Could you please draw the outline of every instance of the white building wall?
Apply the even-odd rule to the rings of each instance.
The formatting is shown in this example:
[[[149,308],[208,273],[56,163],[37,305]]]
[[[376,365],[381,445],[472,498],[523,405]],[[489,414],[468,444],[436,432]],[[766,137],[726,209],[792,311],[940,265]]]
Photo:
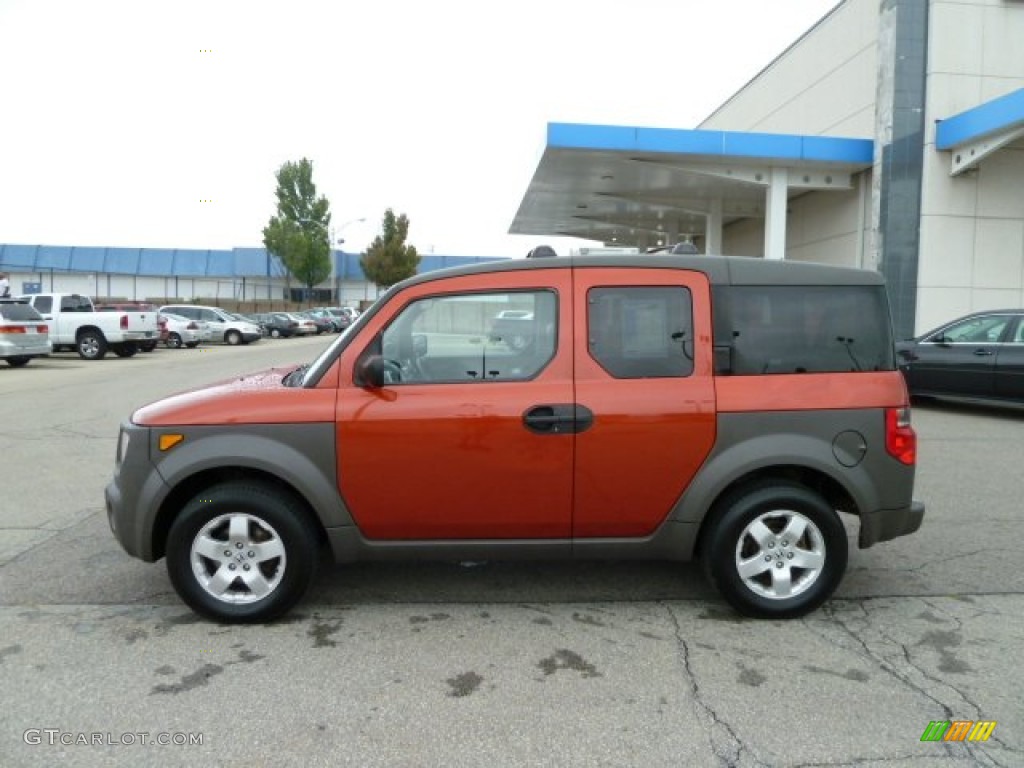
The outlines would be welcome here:
[[[1007,0],[932,0],[930,6],[930,30],[927,83],[926,134],[916,330],[920,333],[961,314],[975,310],[1024,306],[1024,150],[1020,142],[983,160],[975,170],[951,177],[951,153],[935,151],[935,122],[1024,87],[1024,3]]]
[[[877,66],[876,49],[878,30],[878,0],[845,0],[783,53],[748,84],[713,113],[700,127],[708,129],[821,135],[870,139],[874,133],[874,109]]]

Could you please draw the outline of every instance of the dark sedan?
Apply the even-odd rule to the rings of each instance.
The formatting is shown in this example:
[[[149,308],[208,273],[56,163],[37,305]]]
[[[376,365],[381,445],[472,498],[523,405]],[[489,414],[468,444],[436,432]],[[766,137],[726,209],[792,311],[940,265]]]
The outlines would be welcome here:
[[[955,320],[914,339],[896,343],[898,363],[905,376],[910,394],[918,396],[947,396],[1024,403],[1024,309],[980,311]]]

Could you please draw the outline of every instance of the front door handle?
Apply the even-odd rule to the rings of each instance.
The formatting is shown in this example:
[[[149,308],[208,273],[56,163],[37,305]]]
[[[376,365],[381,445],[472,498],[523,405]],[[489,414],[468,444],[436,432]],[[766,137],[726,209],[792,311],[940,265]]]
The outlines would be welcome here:
[[[589,428],[593,423],[593,413],[584,406],[577,404],[544,404],[533,406],[523,413],[523,422],[527,429],[539,434],[572,434],[581,432]]]
[[[982,348],[977,349],[972,353],[976,356],[989,356],[993,355],[993,351]]]

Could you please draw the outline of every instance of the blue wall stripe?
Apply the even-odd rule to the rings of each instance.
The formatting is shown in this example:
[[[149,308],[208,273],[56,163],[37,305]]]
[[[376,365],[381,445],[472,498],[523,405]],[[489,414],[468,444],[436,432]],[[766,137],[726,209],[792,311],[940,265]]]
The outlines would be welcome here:
[[[0,243],[0,269],[13,272],[99,272],[132,275],[179,277],[265,278],[269,267],[271,276],[278,277],[284,274],[279,260],[260,248],[238,248],[230,250],[166,249],[29,245]],[[459,266],[502,259],[502,257],[472,256],[450,256],[427,254],[421,257],[420,273],[450,266]],[[359,265],[361,254],[334,250],[336,274],[339,279],[347,281],[361,281],[366,279]]]
[[[1022,88],[938,122],[936,133],[936,149],[947,150],[983,137],[989,133],[1024,126],[1024,88]]]
[[[705,155],[723,158],[743,158],[776,159],[784,161],[834,162],[869,165],[873,162],[874,142],[870,139],[679,129],[665,129],[558,123],[548,123],[547,139],[549,148]]]

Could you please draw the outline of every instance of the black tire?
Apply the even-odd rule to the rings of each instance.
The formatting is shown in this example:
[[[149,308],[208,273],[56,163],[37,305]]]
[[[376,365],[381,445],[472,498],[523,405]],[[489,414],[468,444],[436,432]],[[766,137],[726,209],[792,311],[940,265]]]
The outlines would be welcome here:
[[[12,367],[22,367],[28,364],[31,358],[28,356],[15,356],[11,357],[5,358],[8,365]]]
[[[228,345],[236,346],[242,343],[243,339],[240,333],[235,330],[230,330],[225,333],[224,340]]]
[[[171,332],[168,337],[166,341],[166,347],[174,349],[180,349],[182,345],[182,339],[180,335],[175,332]]]
[[[154,351],[157,345],[157,341],[148,341],[140,344],[140,351],[146,353],[150,353]]]
[[[191,349],[196,348],[199,344],[199,342],[189,342],[185,344],[186,347]]]
[[[118,357],[129,358],[135,355],[139,350],[135,343],[129,342],[124,343],[115,344],[110,347]]]
[[[848,547],[845,529],[838,515],[821,496],[805,487],[783,481],[771,481],[730,494],[718,504],[707,523],[710,527],[703,538],[701,553],[705,573],[727,602],[742,614],[756,618],[779,619],[797,618],[815,610],[833,594],[846,571]],[[764,539],[758,540],[750,529],[758,520],[763,524]],[[800,534],[795,539],[783,538],[782,533],[794,531],[794,525]],[[789,595],[785,594],[787,576],[790,584]],[[741,575],[741,563],[750,570]]]
[[[101,332],[94,330],[85,330],[80,333],[76,340],[76,350],[81,358],[88,360],[98,360],[103,358],[106,354],[108,347],[107,341]]]
[[[226,623],[266,622],[284,614],[303,597],[315,575],[319,552],[317,536],[300,503],[291,495],[262,484],[242,481],[221,484],[202,492],[186,504],[171,526],[166,545],[167,570],[171,581],[180,598],[197,613],[207,618]],[[261,588],[269,591],[262,597],[245,585],[245,573]],[[220,572],[228,582],[222,591],[217,584],[217,576]],[[241,530],[231,532],[232,521],[236,521]],[[199,537],[201,532],[206,533],[205,546]],[[258,549],[274,547],[263,554]],[[199,549],[205,549],[212,557],[202,554]],[[270,555],[278,549],[282,556]]]

